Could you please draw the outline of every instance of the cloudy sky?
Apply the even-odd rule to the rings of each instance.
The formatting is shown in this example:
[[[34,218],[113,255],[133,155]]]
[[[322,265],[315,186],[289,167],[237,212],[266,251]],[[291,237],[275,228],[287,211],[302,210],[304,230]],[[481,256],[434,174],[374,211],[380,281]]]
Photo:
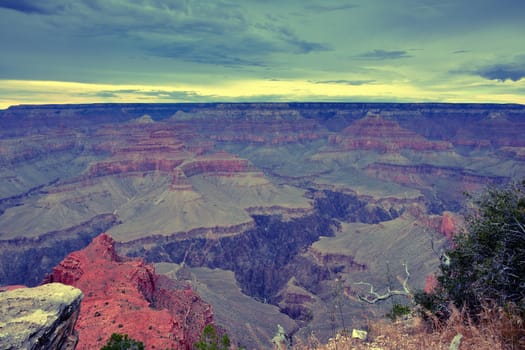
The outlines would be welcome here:
[[[15,104],[44,103],[123,102],[290,101],[387,101],[502,102],[525,103],[525,1],[519,0],[75,0],[0,0],[0,109]]]

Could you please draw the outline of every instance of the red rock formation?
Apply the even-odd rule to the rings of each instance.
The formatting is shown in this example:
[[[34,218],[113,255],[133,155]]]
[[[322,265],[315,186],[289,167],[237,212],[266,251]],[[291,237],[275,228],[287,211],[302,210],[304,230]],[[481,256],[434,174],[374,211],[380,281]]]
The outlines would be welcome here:
[[[436,277],[433,273],[427,275],[425,281],[425,285],[424,289],[425,293],[430,294],[434,293],[435,289],[437,288],[438,282],[437,278]]]
[[[231,176],[236,173],[250,171],[254,168],[249,161],[225,152],[211,152],[215,145],[211,138],[204,138],[192,132],[186,124],[160,123],[139,124],[129,123],[122,125],[108,125],[103,129],[97,131],[96,138],[102,141],[93,146],[94,152],[108,153],[112,154],[109,158],[92,164],[86,174],[85,178],[113,175],[129,176],[151,172],[164,172],[168,176],[172,176],[172,184],[171,189],[175,191],[192,190],[188,177],[200,174],[212,174],[216,176]]]
[[[343,130],[338,134],[329,137],[329,143],[345,150],[376,150],[384,153],[389,152],[395,152],[404,149],[410,149],[420,151],[441,151],[451,149],[452,145],[448,142],[440,141],[431,141],[409,130],[401,128],[397,122],[369,114],[366,117],[355,122]]]
[[[448,211],[444,211],[443,214],[439,231],[450,240],[457,234],[463,224],[463,218],[456,214]]]
[[[444,212],[443,214],[441,223],[440,228],[440,232],[444,235],[449,239],[451,239],[456,229],[456,226],[453,218],[450,212]]]
[[[104,233],[93,240],[91,244],[83,250],[72,253],[61,262],[46,279],[43,283],[59,282],[77,287],[85,294],[76,328],[79,334],[79,343],[77,349],[97,349],[103,346],[112,333],[124,333],[144,343],[147,349],[192,349],[193,343],[198,340],[204,326],[213,321],[211,307],[189,288],[178,286],[166,278],[155,274],[154,267],[139,259],[132,260],[119,257],[116,253],[113,239]]]

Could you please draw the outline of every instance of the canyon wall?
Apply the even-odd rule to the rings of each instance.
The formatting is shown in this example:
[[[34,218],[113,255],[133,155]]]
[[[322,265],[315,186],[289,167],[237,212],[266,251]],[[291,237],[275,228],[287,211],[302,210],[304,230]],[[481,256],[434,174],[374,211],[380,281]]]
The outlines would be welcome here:
[[[463,192],[475,194],[486,186],[497,186],[525,175],[525,144],[521,136],[525,130],[525,106],[513,105],[463,104],[311,103],[216,103],[212,104],[121,104],[14,106],[0,113],[0,285],[15,284],[37,285],[51,269],[72,252],[86,247],[92,239],[105,231],[113,237],[119,256],[143,257],[149,262],[173,264],[195,276],[212,276],[198,269],[215,269],[219,275],[233,274],[239,289],[249,297],[252,306],[271,305],[286,316],[288,332],[300,336],[313,329],[320,337],[328,337],[333,329],[350,323],[357,326],[368,309],[363,309],[356,296],[362,292],[354,282],[365,281],[381,286],[404,275],[402,261],[408,261],[414,286],[424,288],[426,276],[436,268],[438,262],[430,243],[446,247],[467,209]],[[231,320],[233,329],[271,329],[263,320],[237,321]],[[156,277],[157,284],[183,283],[174,277]],[[76,284],[74,273],[55,277]],[[331,317],[339,299],[343,317]],[[249,336],[264,345],[272,336]],[[146,263],[138,267],[144,276],[151,275]],[[143,288],[148,301],[154,304],[149,287]],[[184,283],[196,288],[200,282],[184,279]],[[376,313],[382,313],[388,305],[377,305]],[[176,303],[162,298],[164,307]],[[221,298],[209,291],[212,298],[220,303]]]

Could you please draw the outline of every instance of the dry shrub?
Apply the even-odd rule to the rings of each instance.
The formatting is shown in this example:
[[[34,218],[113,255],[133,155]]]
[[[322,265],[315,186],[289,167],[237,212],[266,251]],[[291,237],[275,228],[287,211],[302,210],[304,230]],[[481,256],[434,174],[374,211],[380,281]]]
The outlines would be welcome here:
[[[424,349],[449,350],[452,341],[456,335],[462,334],[460,350],[474,349],[479,350],[512,350],[525,349],[525,331],[523,317],[513,309],[506,309],[494,307],[484,307],[475,323],[467,314],[469,313],[453,308],[450,317],[447,321],[440,321],[436,318],[424,321],[419,317],[393,323],[385,320],[377,321],[370,324],[369,341],[365,342],[347,337],[339,336],[330,340],[328,344],[316,347],[312,347],[315,343],[311,338],[308,343],[298,344],[293,349],[300,350],[310,349],[327,350],[347,350],[351,349],[360,350],[364,349],[403,350],[415,350]]]

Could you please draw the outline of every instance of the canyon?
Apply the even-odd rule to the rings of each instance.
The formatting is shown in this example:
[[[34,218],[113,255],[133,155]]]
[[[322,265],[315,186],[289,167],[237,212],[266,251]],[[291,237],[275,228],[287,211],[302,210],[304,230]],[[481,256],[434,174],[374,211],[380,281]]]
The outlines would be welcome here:
[[[382,317],[392,305],[386,302],[367,305],[359,299],[369,291],[359,282],[372,283],[379,291],[404,279],[408,267],[411,288],[420,290],[439,263],[437,251],[448,246],[455,232],[461,229],[468,205],[464,192],[472,193],[525,176],[525,106],[481,104],[313,103],[212,103],[208,104],[113,104],[14,106],[0,113],[0,285],[19,284],[34,286],[58,273],[55,267],[71,253],[87,247],[94,238],[106,233],[114,239],[115,254],[124,259],[143,259],[141,269],[154,269],[165,285],[183,285],[212,306],[214,320],[238,341],[250,348],[268,348],[279,323],[292,337],[306,337],[313,333],[325,340],[336,329],[365,326],[367,317]],[[395,302],[409,302],[397,296]]]

